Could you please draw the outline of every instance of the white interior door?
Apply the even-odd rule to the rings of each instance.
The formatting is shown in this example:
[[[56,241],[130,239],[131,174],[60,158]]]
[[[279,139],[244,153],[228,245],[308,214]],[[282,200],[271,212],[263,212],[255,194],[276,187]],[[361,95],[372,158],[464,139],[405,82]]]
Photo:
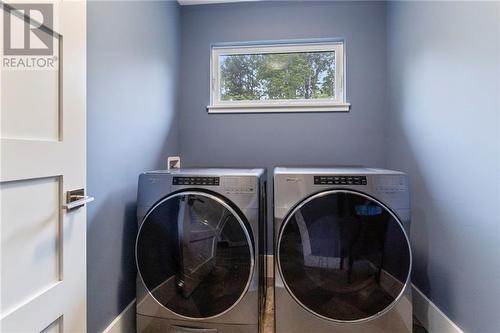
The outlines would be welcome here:
[[[86,332],[86,209],[83,205],[72,210],[65,207],[68,191],[85,188],[86,80],[86,5],[84,1],[71,1],[41,2],[36,1],[10,2],[1,8],[2,67],[0,79],[1,91],[1,173],[0,196],[1,208],[0,241],[0,311],[2,332]],[[14,14],[11,8],[18,8]]]

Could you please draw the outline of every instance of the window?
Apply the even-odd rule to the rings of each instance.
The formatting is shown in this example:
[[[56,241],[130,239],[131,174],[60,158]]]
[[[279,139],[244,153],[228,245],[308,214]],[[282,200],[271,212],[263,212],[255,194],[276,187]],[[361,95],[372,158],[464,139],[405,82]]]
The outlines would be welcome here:
[[[345,100],[344,81],[344,53],[343,42],[278,44],[272,44],[249,46],[213,46],[211,61],[211,104],[207,107],[210,113],[272,112],[291,112],[348,111],[350,106]]]

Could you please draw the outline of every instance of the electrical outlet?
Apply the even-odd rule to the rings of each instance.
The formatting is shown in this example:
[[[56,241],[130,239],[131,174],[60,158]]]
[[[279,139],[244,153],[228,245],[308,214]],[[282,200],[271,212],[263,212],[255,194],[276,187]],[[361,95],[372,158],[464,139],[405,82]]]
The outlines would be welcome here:
[[[168,170],[175,169],[180,169],[181,165],[181,160],[179,156],[169,156],[167,159],[167,168]]]

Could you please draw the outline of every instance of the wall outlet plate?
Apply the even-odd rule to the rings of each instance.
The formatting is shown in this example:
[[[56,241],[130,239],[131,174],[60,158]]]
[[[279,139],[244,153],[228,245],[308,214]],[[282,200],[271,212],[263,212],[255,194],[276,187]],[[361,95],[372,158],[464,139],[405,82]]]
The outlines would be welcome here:
[[[179,156],[169,156],[167,159],[167,168],[168,170],[175,169],[180,169],[181,165],[181,160]]]

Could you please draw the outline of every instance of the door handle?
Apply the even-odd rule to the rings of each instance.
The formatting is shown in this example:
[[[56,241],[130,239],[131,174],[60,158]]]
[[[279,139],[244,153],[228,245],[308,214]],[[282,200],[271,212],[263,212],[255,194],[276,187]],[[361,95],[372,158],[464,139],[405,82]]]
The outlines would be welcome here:
[[[63,209],[64,208],[68,211],[76,209],[82,207],[86,204],[91,202],[94,201],[94,197],[86,196],[84,192],[84,189],[78,189],[76,190],[68,191],[66,197],[66,204],[63,205]]]

